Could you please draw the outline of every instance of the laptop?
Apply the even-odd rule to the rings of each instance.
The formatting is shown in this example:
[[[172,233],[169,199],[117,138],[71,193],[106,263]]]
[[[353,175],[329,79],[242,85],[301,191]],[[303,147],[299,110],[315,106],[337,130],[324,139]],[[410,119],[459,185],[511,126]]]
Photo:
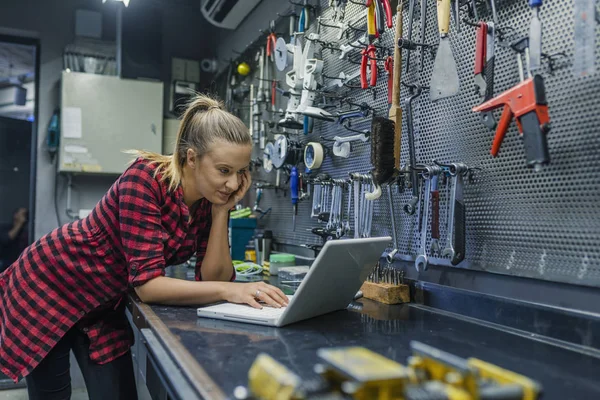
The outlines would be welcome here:
[[[307,274],[300,284],[294,295],[290,297],[290,301],[287,307],[280,308],[264,307],[260,309],[256,309],[248,305],[226,303],[204,306],[197,309],[198,317],[210,318],[270,326],[279,327],[335,311],[347,308],[391,241],[391,237],[369,238],[327,241]]]

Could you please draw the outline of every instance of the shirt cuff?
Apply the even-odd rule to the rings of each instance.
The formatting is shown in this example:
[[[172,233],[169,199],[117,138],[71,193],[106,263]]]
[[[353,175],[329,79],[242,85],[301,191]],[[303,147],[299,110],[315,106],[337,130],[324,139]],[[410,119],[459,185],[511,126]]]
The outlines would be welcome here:
[[[164,268],[159,264],[155,266],[151,267],[145,267],[140,270],[139,263],[133,261],[130,265],[129,284],[133,287],[140,286],[153,279],[160,276],[165,276],[165,272]]]

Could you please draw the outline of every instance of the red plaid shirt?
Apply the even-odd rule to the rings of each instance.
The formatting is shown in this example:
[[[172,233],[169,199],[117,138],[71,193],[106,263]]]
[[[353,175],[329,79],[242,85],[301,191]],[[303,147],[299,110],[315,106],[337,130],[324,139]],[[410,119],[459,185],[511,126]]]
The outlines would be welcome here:
[[[65,225],[51,232],[31,245],[0,277],[0,370],[16,382],[32,371],[70,328],[76,326],[87,334],[90,340],[90,358],[101,364],[109,362],[127,352],[133,343],[133,338],[123,311],[125,303],[123,299],[129,286],[137,286],[164,274],[165,266],[184,262],[197,253],[196,279],[200,281],[200,267],[206,251],[211,224],[211,204],[204,199],[200,201],[191,223],[181,187],[168,194],[166,185],[153,176],[155,168],[147,162],[138,160],[116,181],[87,218]]]

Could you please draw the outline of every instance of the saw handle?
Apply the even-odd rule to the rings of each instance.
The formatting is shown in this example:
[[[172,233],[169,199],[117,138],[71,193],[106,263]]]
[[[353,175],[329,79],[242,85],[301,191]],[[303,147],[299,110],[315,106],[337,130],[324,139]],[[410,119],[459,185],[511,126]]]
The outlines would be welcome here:
[[[438,29],[439,29],[440,35],[444,36],[448,34],[449,30],[451,4],[451,0],[437,0]]]
[[[487,24],[480,22],[476,30],[476,43],[475,62],[475,66],[474,75],[483,74],[486,57],[487,41]]]

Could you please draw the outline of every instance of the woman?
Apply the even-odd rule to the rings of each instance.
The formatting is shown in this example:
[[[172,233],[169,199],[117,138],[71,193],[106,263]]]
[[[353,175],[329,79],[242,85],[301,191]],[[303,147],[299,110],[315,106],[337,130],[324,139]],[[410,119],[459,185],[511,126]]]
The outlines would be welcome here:
[[[69,350],[72,349],[82,370],[90,399],[137,399],[129,348],[132,344],[132,335],[124,314],[124,298],[130,285],[143,302],[198,305],[223,300],[260,307],[259,300],[273,307],[285,306],[288,298],[278,289],[264,283],[232,283],[235,276],[229,252],[227,227],[229,210],[245,195],[251,183],[248,167],[251,155],[251,137],[241,120],[224,110],[218,101],[200,95],[190,105],[183,116],[173,157],[137,151],[138,158],[117,180],[88,217],[58,228],[31,245],[0,277],[0,370],[16,381],[25,375],[30,399],[66,399],[70,398]],[[164,277],[164,266],[186,261],[195,252],[197,256],[196,282]]]

